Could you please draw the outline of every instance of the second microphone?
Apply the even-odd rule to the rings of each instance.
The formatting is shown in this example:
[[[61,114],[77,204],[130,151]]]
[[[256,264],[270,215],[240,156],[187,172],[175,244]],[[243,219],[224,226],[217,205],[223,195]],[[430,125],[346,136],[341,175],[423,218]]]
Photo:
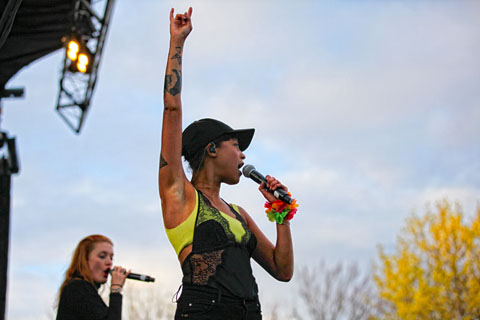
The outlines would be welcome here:
[[[127,279],[131,279],[140,281],[149,282],[154,282],[155,280],[156,279],[147,275],[145,275],[134,273],[131,272],[127,277]],[[111,273],[114,269],[111,269],[110,272]]]

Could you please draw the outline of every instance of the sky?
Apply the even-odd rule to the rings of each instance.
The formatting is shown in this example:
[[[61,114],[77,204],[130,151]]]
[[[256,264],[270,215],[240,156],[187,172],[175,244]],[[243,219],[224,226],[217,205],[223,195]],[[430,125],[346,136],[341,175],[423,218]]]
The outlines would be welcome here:
[[[354,262],[366,268],[376,259],[378,244],[391,251],[405,220],[413,211],[419,214],[442,199],[460,203],[468,220],[480,204],[480,59],[480,3],[476,1],[252,1],[162,1],[116,1],[92,103],[80,135],[73,133],[55,111],[64,52],[60,50],[22,69],[6,87],[25,87],[26,98],[4,100],[0,128],[16,138],[21,171],[12,178],[7,320],[53,319],[56,295],[76,244],[87,235],[101,233],[114,240],[115,263],[157,278],[155,284],[127,283],[140,290],[157,289],[172,297],[181,282],[181,270],[164,231],[157,184],[162,114],[163,81],[169,41],[169,9],[183,12],[193,6],[193,30],[185,44],[183,60],[183,127],[197,119],[208,117],[220,119],[235,128],[257,129],[244,161],[284,182],[301,206],[292,224],[296,270],[319,263]],[[246,209],[271,241],[275,241],[275,226],[265,218],[262,197],[253,181],[243,178],[238,185],[221,187],[223,198]],[[252,261],[264,309],[298,295],[298,279],[280,284]]]

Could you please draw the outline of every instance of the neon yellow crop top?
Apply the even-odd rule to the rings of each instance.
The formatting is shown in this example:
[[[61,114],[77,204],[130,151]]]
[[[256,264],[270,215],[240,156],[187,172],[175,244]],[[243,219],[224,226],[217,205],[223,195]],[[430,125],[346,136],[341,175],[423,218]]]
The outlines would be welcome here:
[[[196,201],[195,206],[188,218],[174,228],[165,228],[169,240],[176,252],[177,256],[179,256],[180,252],[187,246],[193,243],[196,219],[198,214],[199,202],[199,195],[196,189]],[[244,228],[240,221],[223,212],[218,211],[223,218],[228,222],[228,230],[234,235],[236,243],[241,243],[247,231]],[[232,204],[232,206],[238,213],[239,211],[238,206]],[[199,224],[203,222],[202,220]]]

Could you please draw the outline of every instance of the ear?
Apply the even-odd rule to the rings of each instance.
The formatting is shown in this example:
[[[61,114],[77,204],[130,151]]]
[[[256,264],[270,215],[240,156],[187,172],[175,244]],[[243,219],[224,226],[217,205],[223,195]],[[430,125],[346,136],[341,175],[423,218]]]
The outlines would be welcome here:
[[[211,142],[207,147],[207,149],[210,155],[215,154],[216,156],[216,146],[214,142]]]

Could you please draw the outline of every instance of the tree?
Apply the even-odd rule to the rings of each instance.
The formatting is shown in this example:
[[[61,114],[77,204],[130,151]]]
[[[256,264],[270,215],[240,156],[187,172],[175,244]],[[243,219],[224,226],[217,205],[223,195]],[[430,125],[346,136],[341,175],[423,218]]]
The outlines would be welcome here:
[[[122,319],[137,320],[154,320],[173,319],[176,306],[173,302],[172,294],[163,289],[163,291],[157,286],[136,286],[128,286],[125,291],[124,298],[123,316]]]
[[[372,317],[376,310],[376,295],[370,274],[362,275],[356,263],[346,265],[339,263],[328,267],[325,262],[321,261],[317,266],[308,266],[301,268],[298,274],[300,286],[299,295],[308,312],[308,316],[302,316],[300,308],[295,308],[292,313],[291,319],[300,319],[333,320],[338,319],[359,320],[368,319]]]
[[[436,204],[436,211],[432,212],[428,209],[423,218],[414,214],[406,220],[406,224],[398,237],[395,252],[391,254],[386,254],[383,248],[379,247],[380,266],[376,266],[374,278],[381,298],[385,303],[382,312],[386,319],[479,319],[480,315],[480,207],[469,223],[464,223],[462,210],[458,204],[452,206],[446,199]]]

